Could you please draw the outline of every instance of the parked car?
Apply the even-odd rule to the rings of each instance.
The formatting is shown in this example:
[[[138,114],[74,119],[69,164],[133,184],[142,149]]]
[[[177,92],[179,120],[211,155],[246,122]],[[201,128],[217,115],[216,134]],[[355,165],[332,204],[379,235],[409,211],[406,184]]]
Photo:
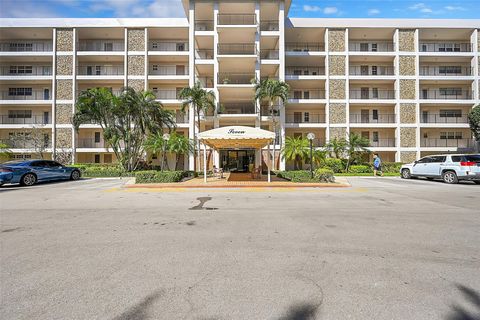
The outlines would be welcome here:
[[[446,183],[453,184],[457,183],[462,180],[467,180],[472,181],[477,184],[480,184],[480,154],[449,154],[445,155],[433,155],[422,158],[412,163],[403,165],[400,170],[401,176],[402,178],[406,179],[418,177],[423,177],[431,179],[440,178]]]
[[[25,186],[31,186],[40,181],[67,180],[78,180],[81,176],[81,171],[77,168],[65,166],[57,162],[48,160],[22,160],[20,161],[10,161],[0,165],[0,186],[6,183],[19,183]]]

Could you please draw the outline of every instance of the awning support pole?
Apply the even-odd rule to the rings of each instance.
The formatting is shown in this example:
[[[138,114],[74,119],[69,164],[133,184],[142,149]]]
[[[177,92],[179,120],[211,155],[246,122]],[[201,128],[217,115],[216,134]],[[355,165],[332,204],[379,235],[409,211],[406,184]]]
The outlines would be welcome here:
[[[206,149],[206,145],[204,142],[203,147],[203,153],[204,169],[204,183],[207,183],[207,165],[206,160],[207,162]]]
[[[268,168],[267,172],[268,180],[269,184],[271,181],[271,175],[270,171],[272,163],[270,151],[270,142],[268,145]]]

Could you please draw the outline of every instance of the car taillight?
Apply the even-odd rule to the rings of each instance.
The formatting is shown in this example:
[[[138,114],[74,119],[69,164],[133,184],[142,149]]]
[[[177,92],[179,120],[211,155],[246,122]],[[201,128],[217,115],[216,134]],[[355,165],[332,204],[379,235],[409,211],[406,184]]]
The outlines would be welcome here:
[[[463,166],[476,166],[476,162],[466,161],[468,162],[460,162],[460,165]]]
[[[0,168],[0,172],[13,172],[13,170],[6,168]]]

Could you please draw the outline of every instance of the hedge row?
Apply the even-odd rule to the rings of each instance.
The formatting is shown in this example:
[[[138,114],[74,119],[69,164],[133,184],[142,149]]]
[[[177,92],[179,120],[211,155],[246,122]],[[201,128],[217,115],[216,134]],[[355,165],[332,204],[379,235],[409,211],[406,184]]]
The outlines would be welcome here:
[[[146,183],[171,183],[180,182],[185,176],[185,171],[158,171],[150,170],[148,171],[141,171],[135,172],[136,184]]]
[[[341,159],[327,158],[321,163],[320,168],[331,169],[335,173],[346,173],[346,161]],[[349,169],[349,173],[373,173],[373,163],[359,163],[361,164],[351,165]],[[383,172],[388,173],[398,173],[403,163],[395,162],[382,162],[382,168]]]
[[[294,182],[313,182],[317,183],[319,182],[328,183],[335,182],[334,173],[332,170],[323,168],[321,168],[314,171],[314,176],[312,180],[310,171],[303,170],[289,171],[281,171],[275,172],[276,176]]]

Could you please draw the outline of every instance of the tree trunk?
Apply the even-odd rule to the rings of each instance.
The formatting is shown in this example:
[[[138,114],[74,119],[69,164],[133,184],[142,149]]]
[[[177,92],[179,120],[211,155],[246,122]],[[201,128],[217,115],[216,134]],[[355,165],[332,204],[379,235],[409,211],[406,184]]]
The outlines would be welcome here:
[[[270,101],[270,106],[272,118],[272,123],[274,135],[274,137],[272,149],[272,158],[273,156],[272,165],[273,163],[272,169],[275,170],[276,170],[275,152],[276,142],[276,125],[274,113],[273,106],[273,101]]]
[[[200,124],[201,126],[200,119],[200,110],[197,109],[198,127],[198,133],[200,133]],[[198,163],[198,170],[201,170],[201,157],[199,156],[197,157]],[[198,139],[197,139],[198,149],[198,156],[200,153],[201,148],[200,144],[200,140]]]

